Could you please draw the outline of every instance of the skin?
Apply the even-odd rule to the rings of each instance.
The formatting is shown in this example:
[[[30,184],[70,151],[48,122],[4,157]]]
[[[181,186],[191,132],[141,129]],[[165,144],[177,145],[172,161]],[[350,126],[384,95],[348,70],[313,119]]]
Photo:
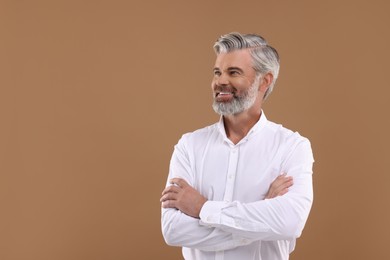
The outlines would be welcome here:
[[[215,100],[219,102],[229,102],[236,96],[242,95],[255,81],[256,73],[253,67],[253,61],[248,50],[238,50],[227,53],[218,53],[214,68],[214,76],[212,82],[211,87],[215,95]],[[253,105],[248,109],[236,114],[224,116],[223,118],[227,137],[235,144],[245,137],[261,116],[261,109],[264,95],[272,81],[274,76],[270,73],[261,76],[259,83],[257,96]],[[172,185],[165,188],[162,193],[160,201],[163,208],[175,208],[186,214],[195,218],[199,218],[200,211],[207,199],[191,186],[184,180],[179,178],[175,178],[169,181]],[[270,199],[284,195],[293,184],[292,177],[288,177],[286,174],[282,174],[273,181],[265,198]]]
[[[287,193],[289,188],[293,185],[293,178],[285,173],[283,173],[276,178],[270,186],[269,190],[265,198],[266,199],[271,199],[277,197],[277,196],[281,196]]]

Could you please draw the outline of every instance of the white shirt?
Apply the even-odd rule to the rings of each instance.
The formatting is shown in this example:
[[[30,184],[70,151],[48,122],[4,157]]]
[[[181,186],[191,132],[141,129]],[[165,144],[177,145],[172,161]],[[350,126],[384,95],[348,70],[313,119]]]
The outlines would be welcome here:
[[[183,246],[183,257],[188,260],[195,259],[206,260],[210,259],[241,260],[257,259],[270,260],[288,259],[295,246],[295,239],[300,236],[309,214],[313,199],[312,182],[312,166],[314,161],[310,144],[306,138],[266,119],[263,112],[260,119],[243,139],[235,145],[227,138],[222,117],[218,123],[182,136],[174,150],[170,165],[168,180],[177,177],[185,179],[188,183],[208,199],[200,213],[200,219],[193,218],[173,208],[162,209],[162,233],[168,245]],[[264,199],[271,184],[277,176],[284,172],[293,177],[294,183],[287,194],[271,199]]]

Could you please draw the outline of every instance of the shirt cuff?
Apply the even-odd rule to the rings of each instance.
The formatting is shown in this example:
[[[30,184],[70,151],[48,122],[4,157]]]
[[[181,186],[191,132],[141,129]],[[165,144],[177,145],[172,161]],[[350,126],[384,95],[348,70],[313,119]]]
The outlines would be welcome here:
[[[199,215],[201,224],[208,226],[212,226],[216,225],[221,224],[221,213],[223,208],[227,207],[229,203],[228,202],[220,201],[207,201],[203,206],[201,210]]]

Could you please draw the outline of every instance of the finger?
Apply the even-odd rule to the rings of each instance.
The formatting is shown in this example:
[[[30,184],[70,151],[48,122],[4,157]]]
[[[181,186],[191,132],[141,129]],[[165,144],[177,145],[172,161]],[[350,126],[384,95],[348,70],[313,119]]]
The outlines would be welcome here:
[[[289,192],[289,190],[290,189],[286,188],[282,190],[274,197],[282,196]]]
[[[276,177],[275,180],[282,179],[287,176],[287,173],[281,173],[278,177],[277,175],[277,179]]]
[[[287,188],[283,190],[277,195],[281,196],[285,195],[289,190],[288,188]]]
[[[169,192],[171,193],[167,193],[163,195],[160,199],[160,202],[168,201],[169,200],[176,201],[177,199],[177,193],[175,193]]]
[[[266,196],[266,199],[274,198],[280,196],[285,195],[289,190],[289,188],[288,187],[281,189],[272,191],[271,193]]]
[[[287,174],[281,174],[283,175],[279,175],[275,180],[276,181],[280,181],[288,179],[291,179],[293,177],[291,176],[287,176]]]
[[[292,178],[290,178],[284,182],[283,183],[281,186],[287,188],[291,187],[294,183]]]
[[[293,182],[292,178],[290,178],[286,179],[288,178],[284,179],[276,183],[275,184],[275,190],[279,190],[279,191],[284,188],[287,187],[288,187],[292,186]]]
[[[175,203],[175,201],[171,200],[167,200],[161,203],[162,208],[176,208]]]
[[[274,190],[273,195],[278,196],[279,196],[286,193],[288,191],[288,187],[289,188],[293,185],[293,181],[291,180],[289,180],[284,182]]]
[[[277,182],[277,187],[290,186],[293,184],[293,178],[291,177],[285,177],[284,179]]]
[[[290,176],[279,176],[272,184],[275,189],[279,189],[285,186],[290,184],[292,182],[293,178]]]
[[[179,186],[180,188],[184,188],[190,185],[183,179],[179,178],[174,178],[170,180],[171,185],[172,184],[175,184]]]
[[[282,174],[278,176],[277,176],[272,183],[272,185],[276,187],[277,186],[278,186],[289,177],[286,176],[286,174]]]
[[[163,190],[162,195],[163,195],[170,192],[177,193],[180,191],[180,187],[174,186],[175,185],[171,185],[169,186],[168,186]]]

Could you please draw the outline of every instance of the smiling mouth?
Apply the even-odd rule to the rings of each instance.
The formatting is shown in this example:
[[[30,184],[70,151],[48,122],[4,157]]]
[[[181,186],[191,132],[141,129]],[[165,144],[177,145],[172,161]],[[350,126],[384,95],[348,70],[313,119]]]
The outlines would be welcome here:
[[[234,93],[232,92],[223,91],[219,92],[216,92],[215,96],[215,100],[218,102],[226,102],[231,101],[234,97]]]
[[[216,97],[220,96],[233,95],[233,92],[217,92],[216,95]]]

